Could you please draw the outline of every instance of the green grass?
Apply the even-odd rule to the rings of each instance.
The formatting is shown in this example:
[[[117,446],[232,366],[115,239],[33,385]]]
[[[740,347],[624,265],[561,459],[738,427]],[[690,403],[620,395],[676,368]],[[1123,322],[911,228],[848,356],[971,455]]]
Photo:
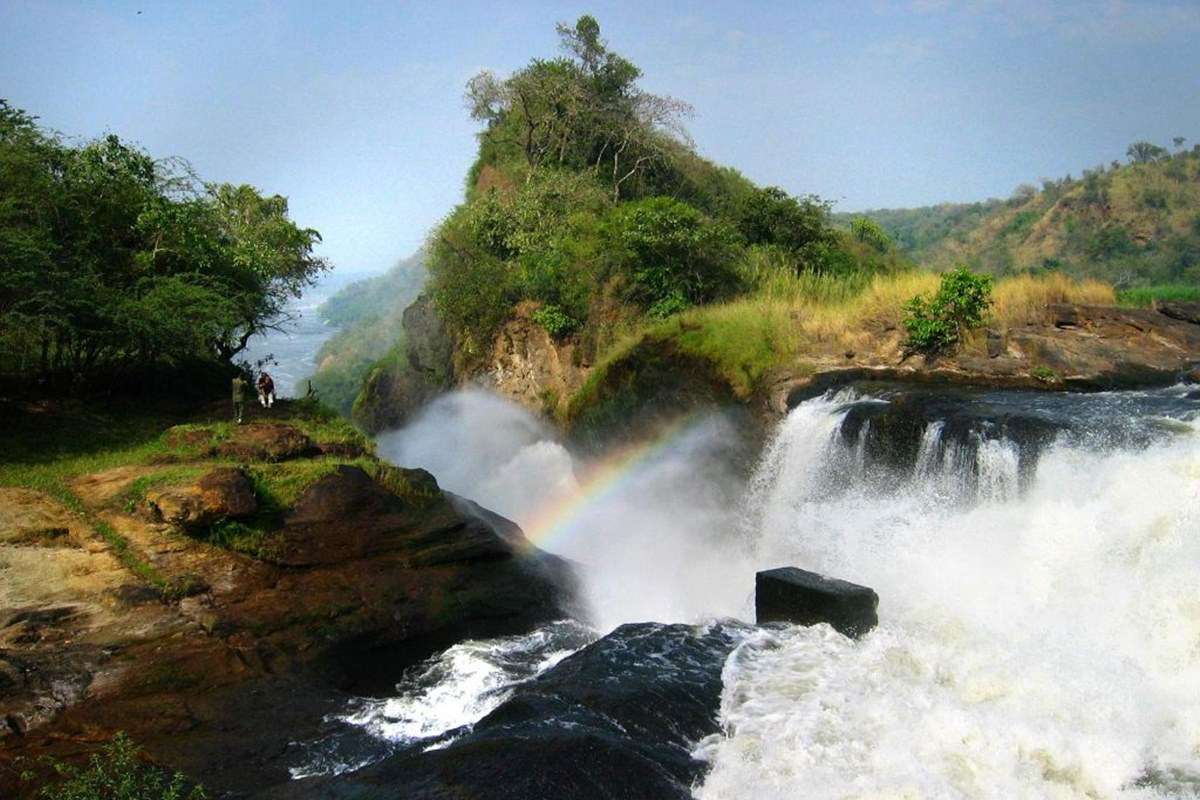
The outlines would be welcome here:
[[[127,465],[152,465],[171,459],[206,456],[208,447],[229,438],[235,428],[228,420],[176,423],[195,415],[195,409],[169,405],[124,404],[95,407],[72,401],[53,403],[0,406],[0,427],[5,430],[4,450],[0,455],[0,485],[40,490],[72,511],[109,543],[122,565],[166,593],[173,589],[159,572],[138,557],[127,539],[87,507],[70,488],[71,482],[79,477]],[[324,458],[255,466],[252,471],[265,513],[276,513],[294,503],[304,489],[345,462],[377,471],[377,463],[369,456],[350,461]],[[278,422],[295,425],[316,442],[354,444],[373,453],[371,442],[352,425],[318,403],[295,401],[281,404],[279,410],[256,415],[251,421]],[[190,481],[215,464],[211,459],[204,464],[169,465],[137,480],[115,501],[124,510],[140,501],[151,487]],[[203,430],[210,434],[206,441],[190,446],[169,446],[167,430]],[[262,541],[234,531],[224,536],[235,549],[252,552]]]
[[[206,538],[209,543],[221,547],[258,558],[263,557],[269,545],[271,531],[260,519],[247,522],[224,520],[212,526]]]
[[[340,415],[333,409],[314,398],[305,398],[289,401],[288,406],[288,416],[279,420],[295,426],[317,443],[355,445],[365,453],[374,453],[374,442],[348,420]]]
[[[294,505],[306,489],[322,478],[333,473],[341,466],[349,464],[364,466],[368,459],[349,460],[334,458],[316,458],[272,463],[259,463],[248,466],[248,472],[253,480],[262,511],[266,513],[278,513]]]
[[[1118,302],[1123,306],[1130,307],[1152,307],[1156,301],[1181,302],[1200,302],[1200,286],[1180,284],[1162,284],[1164,285],[1148,286],[1122,290],[1117,293]]]

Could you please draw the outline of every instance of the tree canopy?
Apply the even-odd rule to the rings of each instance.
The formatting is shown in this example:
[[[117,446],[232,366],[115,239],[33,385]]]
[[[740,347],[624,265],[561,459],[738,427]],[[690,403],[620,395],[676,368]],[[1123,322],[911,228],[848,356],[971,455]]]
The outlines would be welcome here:
[[[684,125],[692,110],[684,101],[646,91],[639,84],[641,69],[608,46],[594,17],[582,16],[572,25],[558,24],[561,55],[535,59],[505,78],[483,71],[468,81],[464,102],[480,125],[478,158],[469,175],[466,198],[431,235],[429,264],[436,304],[467,358],[483,356],[496,329],[524,302],[538,305],[531,318],[557,337],[574,336],[587,344],[638,315],[663,316],[752,289],[762,270],[744,269],[744,262],[779,264],[781,269],[826,272],[877,266],[888,261],[830,226],[828,204],[815,197],[791,197],[779,187],[759,188],[732,168],[716,166],[696,153]],[[771,250],[771,258],[749,258],[759,249]],[[885,237],[874,244],[890,249]]]
[[[231,362],[254,334],[278,324],[289,300],[311,284],[327,264],[313,253],[320,234],[291,222],[285,197],[263,195],[252,186],[206,183],[196,178],[186,163],[176,159],[159,160],[113,135],[75,144],[39,126],[35,118],[0,99],[0,373],[20,379],[80,381],[121,372],[200,361]]]

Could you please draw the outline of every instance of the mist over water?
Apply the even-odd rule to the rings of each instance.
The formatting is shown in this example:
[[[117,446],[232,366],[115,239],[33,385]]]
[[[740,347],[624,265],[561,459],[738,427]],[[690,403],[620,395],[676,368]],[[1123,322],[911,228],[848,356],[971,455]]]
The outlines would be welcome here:
[[[379,454],[394,463],[422,467],[434,474],[443,488],[467,497],[519,523],[538,547],[579,562],[590,623],[603,632],[627,621],[692,622],[719,616],[752,617],[753,563],[739,531],[744,485],[730,467],[729,449],[738,444],[735,428],[718,412],[696,420],[647,457],[608,471],[600,487],[589,485],[593,472],[606,466],[573,456],[546,425],[521,407],[483,391],[470,389],[440,397],[406,428],[378,437]]]
[[[752,632],[725,663],[720,733],[696,745],[712,770],[695,790],[700,798],[1073,798],[1194,797],[1200,782],[1200,422],[1184,387],[1156,392],[1088,396],[1001,394],[961,399],[975,417],[934,407],[916,420],[911,444],[897,440],[896,397],[846,391],[806,401],[781,422],[748,480],[729,467],[738,433],[719,413],[700,418],[597,492],[594,463],[575,457],[550,430],[522,409],[486,393],[471,390],[443,397],[404,430],[380,437],[380,454],[397,463],[428,468],[444,487],[515,519],[540,547],[578,561],[596,635],[628,621],[701,621],[724,616],[752,619],[753,573],[787,563],[869,585],[880,594],[880,628],[855,643],[824,627],[777,626]],[[430,680],[359,716],[384,737],[473,722],[497,704],[512,688],[587,639],[565,643],[542,638],[463,644],[430,663]],[[573,508],[547,527],[547,508]],[[506,653],[530,654],[508,664]]]

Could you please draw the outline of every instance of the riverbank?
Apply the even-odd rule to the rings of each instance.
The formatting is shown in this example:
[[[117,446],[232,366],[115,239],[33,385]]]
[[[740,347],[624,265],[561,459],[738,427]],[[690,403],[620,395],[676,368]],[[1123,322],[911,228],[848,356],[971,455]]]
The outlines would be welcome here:
[[[74,758],[121,729],[158,761],[200,776],[214,790],[258,789],[290,777],[281,752],[298,731],[311,727],[350,690],[366,694],[424,656],[466,636],[516,631],[563,613],[570,582],[566,565],[531,548],[515,525],[439,488],[432,475],[389,465],[374,456],[372,445],[343,421],[311,404],[282,401],[272,410],[253,413],[245,426],[231,425],[227,403],[190,407],[86,409],[76,405],[5,405],[6,429],[16,432],[0,469],[0,555],[6,570],[0,593],[0,676],[4,690],[0,721],[0,790],[13,793],[31,790],[17,778],[43,755]]]

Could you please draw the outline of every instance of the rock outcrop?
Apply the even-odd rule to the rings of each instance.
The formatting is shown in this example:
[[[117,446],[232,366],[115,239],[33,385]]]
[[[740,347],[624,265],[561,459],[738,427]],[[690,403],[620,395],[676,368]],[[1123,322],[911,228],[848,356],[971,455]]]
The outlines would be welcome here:
[[[1170,384],[1184,379],[1200,380],[1200,326],[1150,309],[1055,304],[1046,307],[1042,318],[988,334],[986,349],[967,348],[952,356],[929,361],[917,355],[906,359],[897,347],[855,354],[853,360],[817,359],[806,364],[802,376],[785,369],[767,392],[766,401],[771,413],[782,413],[799,402],[837,385],[865,379],[969,385],[1003,388],[1101,390]]]
[[[344,691],[367,692],[392,684],[403,667],[462,637],[513,632],[562,615],[572,581],[566,564],[531,547],[516,526],[440,490],[432,476],[360,458],[351,464],[325,458],[267,466],[297,470],[289,482],[314,475],[285,509],[267,508],[242,469],[196,461],[202,476],[146,492],[146,504],[158,509],[152,521],[126,500],[131,490],[181,465],[133,464],[73,482],[83,513],[72,511],[41,492],[0,488],[0,793],[11,797],[14,759],[45,754],[69,755],[118,730],[125,730],[157,761],[200,777],[213,790],[241,791],[286,780],[286,744],[344,700]]]
[[[145,511],[152,521],[166,523],[190,530],[202,530],[223,519],[240,519],[252,516],[259,509],[253,483],[244,470],[232,467],[221,467],[208,472],[193,484],[149,490],[145,497]]]
[[[362,770],[336,777],[294,782],[254,796],[262,800],[315,800],[338,797],[387,798],[526,800],[534,798],[569,797],[578,800],[607,800],[613,798],[655,798],[659,800],[687,800],[706,765],[692,754],[697,742],[719,730],[717,715],[722,689],[721,672],[729,653],[745,635],[745,627],[733,622],[697,627],[641,623],[622,626],[533,679],[516,687],[510,698],[473,726],[449,732],[436,747],[412,747]]]
[[[784,567],[756,573],[755,599],[756,621],[760,624],[772,622],[788,622],[806,626],[827,623],[845,636],[857,639],[878,625],[878,595],[870,588],[792,567]]]
[[[403,312],[402,323],[404,338],[398,357],[386,359],[376,366],[368,376],[354,404],[353,416],[360,425],[370,432],[377,432],[401,426],[413,412],[454,383],[453,342],[437,312],[430,295],[422,294]]]
[[[565,403],[582,385],[587,375],[587,367],[583,365],[578,347],[572,343],[556,343],[545,328],[533,321],[534,304],[524,303],[515,309],[514,316],[502,326],[493,344],[493,351],[484,371],[477,378],[478,382],[498,393],[530,409],[554,418],[566,411]]]
[[[1194,302],[1184,302],[1164,301],[1156,304],[1155,308],[1158,312],[1171,318],[1197,325],[1200,325],[1200,303]]]

